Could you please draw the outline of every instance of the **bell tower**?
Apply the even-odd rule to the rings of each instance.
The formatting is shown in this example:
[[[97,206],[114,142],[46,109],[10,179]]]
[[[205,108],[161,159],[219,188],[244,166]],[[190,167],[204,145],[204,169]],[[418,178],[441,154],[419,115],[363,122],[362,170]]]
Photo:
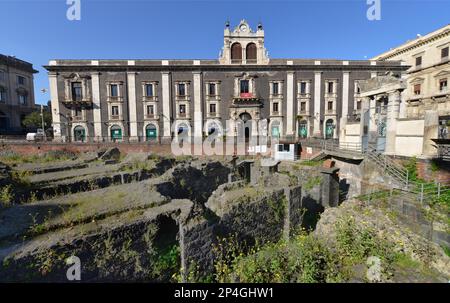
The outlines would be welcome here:
[[[264,46],[264,32],[262,24],[259,22],[256,32],[251,29],[246,20],[242,20],[233,30],[230,30],[230,23],[227,21],[225,25],[224,34],[224,44],[219,59],[220,63],[230,65],[230,64],[243,65],[254,64],[261,65],[268,64],[269,60],[267,51]]]

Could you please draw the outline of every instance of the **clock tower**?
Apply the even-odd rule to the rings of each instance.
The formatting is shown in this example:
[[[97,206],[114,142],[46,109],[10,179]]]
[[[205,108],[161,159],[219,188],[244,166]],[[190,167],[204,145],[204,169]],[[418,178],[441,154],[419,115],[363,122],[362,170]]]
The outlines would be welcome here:
[[[226,23],[224,31],[224,45],[221,52],[219,60],[221,64],[232,65],[230,64],[243,65],[253,64],[260,65],[268,64],[269,60],[267,52],[264,46],[264,31],[261,23],[259,23],[256,31],[253,31],[248,24],[246,20],[241,20],[241,22],[231,31],[229,22]]]

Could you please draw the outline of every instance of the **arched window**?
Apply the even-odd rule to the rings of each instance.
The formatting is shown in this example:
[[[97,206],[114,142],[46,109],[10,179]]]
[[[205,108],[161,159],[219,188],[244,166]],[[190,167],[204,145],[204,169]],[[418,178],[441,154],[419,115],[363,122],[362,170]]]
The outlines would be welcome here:
[[[85,140],[86,135],[85,130],[82,126],[76,126],[74,129],[74,141],[77,142],[84,142]]]
[[[178,125],[177,133],[179,137],[187,137],[189,134],[189,128],[187,124],[183,123],[182,123]]]
[[[255,44],[253,43],[249,43],[246,47],[246,59],[249,60],[256,60],[257,58],[257,49]]]
[[[242,60],[242,48],[240,44],[241,43],[233,43],[231,47],[231,59],[234,60]]]

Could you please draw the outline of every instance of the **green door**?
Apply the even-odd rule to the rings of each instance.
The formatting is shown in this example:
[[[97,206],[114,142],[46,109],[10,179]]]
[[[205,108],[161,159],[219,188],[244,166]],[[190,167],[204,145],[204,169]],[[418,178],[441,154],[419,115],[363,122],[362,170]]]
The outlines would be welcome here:
[[[299,124],[299,128],[298,132],[300,137],[303,138],[307,138],[307,123],[300,122],[302,123]]]
[[[155,127],[154,126],[150,126],[146,128],[146,137],[147,141],[154,140],[157,138],[157,131]]]
[[[76,127],[74,130],[74,138],[76,142],[84,142],[85,140],[85,129],[82,127]]]
[[[326,137],[326,139],[330,139],[333,138],[334,130],[333,120],[327,120],[326,125],[325,133]]]
[[[115,129],[111,129],[111,137],[113,141],[122,140],[122,130],[119,128],[113,128]]]

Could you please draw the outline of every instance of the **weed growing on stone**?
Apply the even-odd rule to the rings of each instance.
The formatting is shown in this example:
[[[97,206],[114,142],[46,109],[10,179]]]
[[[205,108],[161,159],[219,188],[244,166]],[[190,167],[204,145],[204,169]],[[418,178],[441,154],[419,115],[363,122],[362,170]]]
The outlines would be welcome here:
[[[0,205],[4,207],[9,207],[14,200],[14,196],[11,185],[5,185],[7,186],[3,186],[0,190]]]

